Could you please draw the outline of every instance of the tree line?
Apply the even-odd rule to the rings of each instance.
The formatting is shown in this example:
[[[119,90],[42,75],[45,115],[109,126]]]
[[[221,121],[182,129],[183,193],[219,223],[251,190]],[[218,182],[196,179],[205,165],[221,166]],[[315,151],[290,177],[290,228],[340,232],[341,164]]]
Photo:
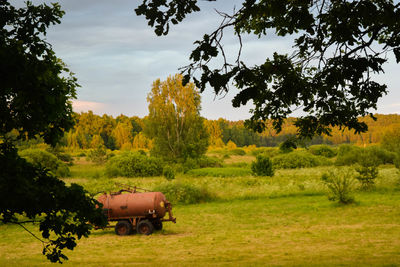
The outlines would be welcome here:
[[[67,132],[66,131],[59,144],[72,150],[96,148],[102,146],[111,150],[123,150],[150,149],[154,143],[144,132],[145,124],[148,120],[148,117],[141,118],[137,116],[130,117],[123,115],[115,117],[105,114],[101,116],[89,111],[88,112],[74,113],[75,126]],[[273,147],[278,145],[287,139],[296,135],[296,128],[293,123],[295,118],[289,118],[283,126],[281,131],[278,135],[272,130],[266,130],[261,133],[258,133],[246,128],[244,121],[231,121],[221,118],[217,120],[212,120],[204,119],[205,127],[210,137],[209,143],[211,147],[222,147],[231,141],[239,147],[252,145]],[[377,119],[376,121],[368,117],[359,119],[369,126],[368,132],[354,135],[354,131],[347,130],[342,130],[337,127],[333,128],[331,136],[325,135],[319,136],[307,141],[307,145],[320,144],[330,144],[355,143],[360,145],[380,143],[382,138],[385,133],[400,125],[400,115],[396,114],[384,115],[376,114]]]

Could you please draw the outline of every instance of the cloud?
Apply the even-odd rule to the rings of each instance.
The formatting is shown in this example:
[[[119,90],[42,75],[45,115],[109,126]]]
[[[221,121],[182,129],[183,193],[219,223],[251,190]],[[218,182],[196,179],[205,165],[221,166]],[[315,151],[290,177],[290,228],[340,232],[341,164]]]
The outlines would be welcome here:
[[[73,108],[74,112],[86,112],[90,110],[97,114],[101,114],[105,113],[104,111],[107,107],[107,105],[103,103],[88,101],[77,100],[73,100],[72,103]]]

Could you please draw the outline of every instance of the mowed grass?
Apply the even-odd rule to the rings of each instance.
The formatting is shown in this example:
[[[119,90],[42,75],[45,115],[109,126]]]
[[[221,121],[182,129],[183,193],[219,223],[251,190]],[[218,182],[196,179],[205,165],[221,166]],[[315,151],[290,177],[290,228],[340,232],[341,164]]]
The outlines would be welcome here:
[[[274,177],[254,177],[250,175],[235,177],[215,177],[211,176],[195,177],[190,175],[178,174],[176,181],[189,183],[206,188],[217,196],[213,202],[190,205],[174,205],[173,212],[177,219],[177,224],[165,223],[163,230],[150,236],[131,235],[122,237],[116,236],[113,229],[97,230],[88,238],[84,238],[78,242],[78,247],[73,251],[64,251],[70,259],[64,263],[68,266],[113,266],[136,265],[165,266],[343,266],[397,266],[400,262],[400,181],[398,171],[392,166],[384,166],[380,168],[375,190],[370,192],[355,191],[356,204],[341,206],[329,201],[325,195],[326,190],[320,179],[321,175],[331,167],[322,167],[291,170],[277,170]],[[0,266],[32,266],[51,265],[41,253],[42,244],[17,225],[0,225]],[[116,191],[122,187],[116,183],[151,189],[166,181],[164,177],[120,178],[104,178],[104,166],[98,166],[82,161],[71,168],[73,177],[64,179],[68,183],[79,183],[92,194],[107,190]],[[27,224],[28,229],[38,234],[36,225]],[[240,162],[238,157],[235,161]]]
[[[226,266],[266,266],[271,265],[322,266],[343,265],[354,266],[389,265],[396,266],[400,261],[400,195],[398,191],[386,192],[357,193],[358,204],[347,206],[338,206],[328,201],[325,196],[302,196],[267,199],[263,198],[250,200],[218,201],[211,203],[174,207],[174,212],[177,218],[177,224],[165,223],[162,231],[149,236],[134,235],[121,237],[115,235],[113,229],[97,230],[88,239],[82,239],[76,249],[66,253],[71,259],[64,264],[68,266],[110,266],[133,265],[168,266],[207,266],[211,265]],[[19,266],[50,265],[41,254],[41,244],[17,226],[0,226],[0,266]],[[30,224],[29,229],[35,229]]]

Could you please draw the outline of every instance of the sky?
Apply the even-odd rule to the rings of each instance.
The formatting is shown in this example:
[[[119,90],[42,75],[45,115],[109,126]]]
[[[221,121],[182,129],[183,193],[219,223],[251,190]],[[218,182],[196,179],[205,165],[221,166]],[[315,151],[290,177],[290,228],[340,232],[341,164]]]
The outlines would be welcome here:
[[[52,45],[56,55],[64,61],[77,78],[81,87],[77,89],[77,99],[72,102],[75,113],[91,110],[96,114],[123,115],[145,117],[148,113],[146,97],[150,91],[152,83],[157,79],[165,80],[168,76],[179,72],[178,68],[189,64],[189,56],[194,47],[193,42],[200,39],[205,34],[213,31],[221,21],[215,10],[232,13],[234,6],[240,8],[240,0],[209,2],[199,0],[202,11],[190,15],[182,23],[171,28],[169,35],[160,37],[156,35],[143,16],[136,16],[134,9],[143,1],[139,0],[61,0],[59,2],[66,13],[59,24],[50,27],[46,39]],[[201,115],[209,119],[224,118],[230,120],[242,120],[250,117],[251,104],[240,108],[233,108],[231,103],[232,97],[239,91],[231,85],[229,93],[223,96],[215,96],[210,87],[202,95],[202,106]],[[290,39],[282,39],[271,34],[261,40],[248,36],[244,38],[244,48],[241,59],[249,65],[261,63],[275,51],[282,53],[292,53]],[[385,72],[376,79],[387,84],[389,93],[379,101],[376,113],[387,114],[400,113],[400,65],[395,64],[394,58],[390,58],[389,62],[385,67]],[[230,57],[236,56],[238,46],[235,37],[227,32],[225,36],[224,47]],[[51,1],[33,0],[35,4]],[[15,0],[13,4],[20,5],[24,2]]]

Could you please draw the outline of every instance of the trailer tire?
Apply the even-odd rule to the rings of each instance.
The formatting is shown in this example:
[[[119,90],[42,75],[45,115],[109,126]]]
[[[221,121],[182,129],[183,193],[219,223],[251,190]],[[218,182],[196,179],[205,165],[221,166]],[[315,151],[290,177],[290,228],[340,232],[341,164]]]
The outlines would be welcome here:
[[[115,227],[115,233],[118,235],[122,235],[120,236],[126,235],[130,235],[132,232],[133,231],[132,226],[128,221],[122,220],[120,222],[119,220]]]
[[[154,229],[154,227],[152,223],[148,220],[141,220],[137,225],[137,229],[136,229],[138,234],[149,235],[151,235],[153,233]]]
[[[152,221],[152,223],[153,225],[155,230],[162,230],[163,226],[162,221],[160,220],[156,220]]]

